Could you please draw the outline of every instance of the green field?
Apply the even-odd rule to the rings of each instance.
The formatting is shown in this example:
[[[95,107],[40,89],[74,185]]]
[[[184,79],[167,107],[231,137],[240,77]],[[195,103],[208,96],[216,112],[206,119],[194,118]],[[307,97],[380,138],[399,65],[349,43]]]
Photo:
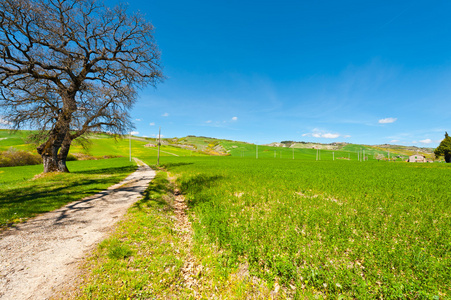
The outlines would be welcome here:
[[[68,166],[72,173],[57,174],[52,173],[42,177],[34,179],[34,176],[42,172],[43,168],[42,165],[11,167],[0,168],[0,230],[15,223],[24,221],[38,214],[54,210],[70,202],[78,200],[101,191],[118,182],[136,169],[135,163],[125,158],[114,158],[101,160],[68,162]]]
[[[379,153],[384,159],[388,158],[388,150],[392,160],[395,156],[397,161],[405,160],[409,154],[417,153],[400,148],[396,150],[366,145],[348,144],[337,150],[318,150],[310,148],[302,148],[303,144],[295,144],[292,148],[286,147],[277,147],[251,144],[243,142],[203,137],[187,136],[189,137],[163,139],[161,148],[160,156],[193,156],[214,155],[228,155],[238,157],[257,157],[257,147],[259,158],[291,159],[312,160],[351,160],[355,161],[362,160],[362,151],[365,150],[365,156],[368,161],[376,160]],[[102,157],[106,155],[121,156],[129,156],[129,137],[115,138],[106,134],[91,134],[84,147],[80,141],[75,140],[71,147],[70,154],[81,153],[97,157]],[[0,151],[6,151],[11,147],[36,153],[36,145],[26,143],[26,138],[30,131],[20,131],[10,132],[6,130],[0,130]],[[147,138],[131,137],[132,155],[137,157],[150,156],[156,156],[158,149],[154,147],[143,147],[147,144],[158,144],[155,139]],[[430,153],[417,152],[431,159],[433,158]]]
[[[91,134],[86,141],[75,140],[71,145],[70,154],[77,153],[87,154],[95,157],[112,156],[121,156],[128,157],[130,153],[130,143],[131,141],[132,156],[156,156],[158,151],[157,147],[145,147],[145,145],[151,143],[156,144],[155,139],[149,139],[134,137],[129,140],[128,136],[120,137],[116,137],[105,134]],[[0,151],[6,151],[12,147],[19,150],[26,150],[36,154],[37,144],[29,143],[27,138],[31,131],[12,131],[0,129]],[[160,156],[202,156],[203,154],[198,152],[163,144],[160,150]]]
[[[451,217],[449,179],[450,166],[443,164],[422,164],[334,161],[301,161],[265,159],[227,158],[168,158],[165,166],[170,172],[179,176],[178,181],[189,202],[196,219],[194,227],[199,248],[207,242],[217,245],[222,251],[223,268],[232,270],[242,264],[248,265],[251,273],[272,283],[277,282],[287,287],[294,286],[293,293],[301,298],[317,294],[335,299],[341,295],[363,299],[383,298],[388,299],[439,299],[451,297]]]
[[[174,179],[189,203],[189,213],[194,231],[193,256],[204,268],[197,278],[204,288],[197,296],[240,299],[248,297],[263,299],[271,297],[269,291],[280,288],[278,298],[377,299],[451,299],[451,216],[450,165],[439,163],[430,164],[378,161],[369,156],[369,162],[358,162],[356,153],[362,145],[348,145],[337,151],[320,150],[322,160],[316,161],[317,149],[259,146],[256,160],[256,145],[222,140],[221,144],[232,156],[206,156],[201,153],[167,145],[162,147],[160,162],[165,171]],[[171,205],[165,196],[151,197],[147,195],[142,203],[130,210],[130,215],[120,225],[116,236],[102,244],[91,269],[93,273],[84,286],[83,298],[127,299],[127,296],[193,298],[192,291],[184,288],[180,271],[186,252],[178,232],[170,228],[174,223]],[[135,168],[128,160],[129,139],[114,140],[105,135],[96,135],[87,150],[76,144],[71,150],[96,156],[117,155],[125,157],[105,160],[68,162],[72,174],[60,174],[33,180],[34,176],[42,171],[42,165],[0,168],[0,222],[2,226],[23,220],[38,213],[54,209],[70,201],[76,200],[112,185]],[[144,147],[148,140],[132,139],[132,155],[153,166],[156,162],[156,149]],[[26,147],[20,136],[7,142],[15,147]],[[166,189],[159,187],[165,176],[147,191],[157,190],[160,194]],[[109,257],[116,248],[126,253],[121,258]],[[117,284],[119,273],[128,280]],[[147,248],[136,247],[148,240]],[[248,274],[238,280],[235,274]],[[372,156],[370,147],[364,149]],[[150,265],[153,273],[146,273]]]

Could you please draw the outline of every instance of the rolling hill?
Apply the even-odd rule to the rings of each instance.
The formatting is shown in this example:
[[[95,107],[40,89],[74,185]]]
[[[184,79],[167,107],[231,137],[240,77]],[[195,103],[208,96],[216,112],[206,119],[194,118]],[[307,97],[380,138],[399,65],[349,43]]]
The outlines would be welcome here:
[[[416,154],[424,155],[429,159],[434,159],[433,149],[402,146],[398,145],[365,145],[342,143],[321,144],[317,143],[286,141],[264,145],[256,145],[245,142],[191,135],[180,138],[165,138],[161,140],[160,156],[201,156],[206,155],[223,156],[246,157],[273,158],[320,160],[328,160],[337,159],[356,160],[361,159],[363,152],[367,160],[382,159],[405,160],[409,155]],[[70,153],[74,155],[101,158],[107,156],[129,156],[131,147],[132,155],[157,155],[158,150],[157,146],[158,142],[155,138],[146,138],[134,136],[130,137],[115,136],[104,133],[91,133],[86,139],[74,142]],[[16,131],[0,130],[0,151],[7,151],[10,147],[35,153],[36,145],[26,139],[33,131]]]

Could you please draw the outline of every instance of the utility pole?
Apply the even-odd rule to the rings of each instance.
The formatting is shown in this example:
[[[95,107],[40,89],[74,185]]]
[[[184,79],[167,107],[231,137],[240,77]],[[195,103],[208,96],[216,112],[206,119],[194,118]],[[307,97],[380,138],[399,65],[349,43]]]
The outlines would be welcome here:
[[[334,151],[333,154],[333,162],[335,160],[334,155]]]
[[[157,161],[157,165],[159,165],[160,155],[161,138],[161,125],[159,128],[158,144],[158,152]]]
[[[293,152],[293,161],[294,159],[294,148],[292,148]]]
[[[129,159],[131,163],[131,133],[130,131],[129,138]]]

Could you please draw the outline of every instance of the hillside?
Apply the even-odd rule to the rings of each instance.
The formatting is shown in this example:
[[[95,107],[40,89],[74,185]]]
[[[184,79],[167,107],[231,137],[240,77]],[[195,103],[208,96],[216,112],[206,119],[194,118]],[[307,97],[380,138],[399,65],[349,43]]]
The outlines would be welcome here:
[[[388,144],[378,145],[364,145],[360,144],[338,143],[337,142],[328,144],[305,142],[283,141],[279,143],[273,143],[266,145],[272,147],[310,149],[315,149],[335,151],[343,151],[351,153],[356,153],[359,151],[365,150],[365,155],[373,156],[378,155],[383,155],[385,158],[398,156],[405,157],[416,154],[424,155],[426,158],[433,159],[435,158],[433,151],[435,149],[430,148],[411,146],[392,145]]]
[[[165,138],[161,140],[160,156],[195,156],[202,155],[248,157],[271,158],[283,158],[315,160],[329,160],[338,159],[357,160],[361,158],[364,150],[367,160],[384,159],[406,160],[409,155],[416,154],[424,155],[429,159],[435,159],[432,148],[421,148],[396,145],[365,145],[342,143],[325,144],[305,142],[283,141],[279,143],[273,143],[266,145],[256,145],[245,142],[191,135],[186,137],[176,138]],[[129,137],[120,137],[102,133],[93,133],[83,140],[75,140],[71,148],[71,154],[81,157],[85,155],[89,157],[120,156],[129,156]],[[16,131],[0,130],[0,151],[6,151],[12,147],[19,150],[35,152],[36,145],[28,141],[27,137],[33,131]],[[132,155],[156,155],[158,150],[157,146],[158,142],[155,138],[147,138],[132,136],[131,141]]]
[[[157,148],[144,146],[151,143],[155,143],[155,139],[150,139],[132,136],[130,142],[128,137],[113,136],[105,133],[94,133],[89,135],[88,134],[86,139],[74,141],[71,147],[70,154],[75,155],[84,155],[97,158],[101,158],[105,156],[129,156],[129,147],[131,142],[132,155],[147,154],[152,153],[157,154]],[[36,152],[36,144],[28,140],[28,137],[33,131],[18,131],[0,130],[0,151],[6,151],[12,148],[19,150],[23,150],[31,152]],[[175,147],[169,142],[165,140],[162,144],[160,151],[160,156],[182,156],[203,155],[202,153],[194,152],[190,150]]]

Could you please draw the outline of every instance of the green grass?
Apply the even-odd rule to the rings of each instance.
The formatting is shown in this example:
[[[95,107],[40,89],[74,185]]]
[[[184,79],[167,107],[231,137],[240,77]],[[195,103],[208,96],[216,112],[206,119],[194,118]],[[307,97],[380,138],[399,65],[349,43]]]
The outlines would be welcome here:
[[[101,191],[118,182],[136,169],[135,165],[124,158],[118,158],[104,160],[68,162],[68,166],[72,173],[59,174],[53,173],[44,176],[44,177],[33,180],[31,179],[42,171],[42,166],[29,166],[4,168],[0,168],[0,228],[4,227],[11,224],[23,221],[40,213],[51,211],[73,201],[78,200]]]
[[[85,153],[95,157],[112,156],[121,156],[128,157],[130,152],[129,147],[129,140],[127,137],[123,138],[115,138],[106,134],[90,134],[88,143],[86,148],[83,147],[80,141],[76,140],[72,143],[70,153]],[[5,151],[12,147],[17,149],[30,151],[36,153],[36,145],[32,144],[26,144],[25,140],[32,131],[16,131],[12,132],[0,129],[0,151]],[[132,152],[132,156],[137,157],[155,156],[155,163],[158,149],[150,147],[144,147],[145,144],[151,143],[155,144],[155,141],[134,137],[131,141]],[[161,145],[160,157],[171,156],[204,156],[204,154],[193,151],[167,145]]]
[[[388,155],[386,151],[377,150],[370,146],[354,145],[348,145],[339,150],[320,150],[318,153],[316,149],[302,148],[297,148],[277,147],[258,145],[258,157],[261,158],[288,159],[303,160],[317,160],[317,152],[319,155],[319,159],[331,161],[334,160],[344,160],[342,159],[357,161],[361,156],[357,151],[365,149],[365,155],[369,161],[376,160],[375,156],[378,154]],[[222,144],[229,152],[232,156],[239,157],[256,158],[257,145],[238,142],[223,141]],[[391,153],[392,158],[395,154],[396,153]]]
[[[195,293],[184,287],[180,271],[187,250],[175,229],[172,207],[165,201],[164,175],[151,184],[146,199],[130,210],[129,214],[111,240],[100,246],[84,290],[83,298],[105,298],[148,297],[188,299],[195,296],[207,299],[217,297],[227,299],[266,299],[272,297],[270,291],[282,286],[276,296],[282,299],[288,297],[299,299],[321,298],[332,299],[449,299],[451,294],[451,193],[443,183],[451,166],[443,164],[409,164],[405,163],[341,161],[315,161],[284,159],[258,159],[223,157],[165,157],[163,164],[172,176],[176,176],[179,187],[189,202],[194,231],[194,245],[191,251],[202,270],[197,279],[200,284]],[[153,157],[142,158],[152,164]]]
[[[31,166],[8,167],[4,167],[0,168],[0,192],[5,188],[7,184],[11,184],[11,183],[29,180],[39,173],[43,172],[43,165],[29,165]]]
[[[198,249],[207,241],[220,248],[223,254],[221,273],[236,269],[243,262],[249,265],[250,273],[270,283],[278,282],[286,287],[295,286],[294,296],[300,298],[315,294],[335,300],[339,296],[363,299],[383,298],[388,299],[427,299],[451,297],[451,192],[447,181],[450,165],[376,162],[363,163],[344,161],[301,161],[265,159],[221,158],[172,158],[165,166],[170,172],[179,176],[179,184],[186,195],[196,219],[194,226]]]
[[[177,182],[189,202],[195,242],[191,251],[204,270],[198,276],[201,287],[197,295],[204,298],[270,298],[269,292],[280,285],[279,297],[345,299],[446,299],[451,298],[451,218],[449,180],[450,164],[414,164],[370,161],[363,163],[357,161],[356,145],[349,145],[338,151],[321,150],[321,161],[315,161],[317,150],[297,148],[293,149],[259,146],[259,160],[255,159],[255,145],[230,141],[220,141],[233,157],[194,157],[199,153],[169,146],[163,146],[160,161],[171,175],[178,177]],[[133,207],[114,235],[102,243],[90,263],[88,277],[81,297],[111,299],[144,298],[191,298],[194,292],[184,287],[180,271],[187,254],[187,244],[174,228],[176,223],[171,205],[171,187],[164,173],[160,173],[148,189],[146,198]],[[126,158],[104,160],[69,162],[70,174],[52,174],[36,180],[30,180],[42,170],[42,166],[0,168],[0,227],[15,223],[102,190],[117,182],[136,168]],[[87,152],[93,156],[118,155],[128,157],[129,139],[114,141],[106,135],[95,135]],[[144,148],[146,141],[132,140],[132,155],[140,158],[152,166],[156,161],[156,148]],[[19,134],[0,141],[0,147],[27,147]],[[73,145],[71,152],[85,152],[79,145]],[[351,157],[350,161],[336,158]],[[0,130],[0,138],[6,133]],[[371,156],[371,148],[365,148]]]
[[[219,145],[223,146],[230,155],[238,157],[256,157],[256,145],[243,142],[201,137],[189,136],[177,139],[165,139],[170,145],[162,145],[160,154],[162,157],[169,156],[202,156],[206,155],[202,151],[209,153],[213,151],[214,146]],[[83,148],[79,141],[75,140],[71,147],[71,153],[85,153],[93,156],[100,157],[107,155],[125,156],[129,156],[129,138],[115,138],[106,134],[90,134],[88,148]],[[357,152],[364,149],[368,160],[374,160],[377,154],[381,154],[387,157],[387,150],[373,146],[349,144],[343,147],[339,150],[320,150],[320,160],[346,159],[357,160],[359,156]],[[295,147],[294,151],[290,148],[265,146],[259,145],[259,158],[292,158],[294,153],[295,159],[299,159],[316,160],[317,150],[313,149]],[[32,144],[25,144],[25,140],[30,131],[18,131],[12,132],[5,130],[0,130],[0,151],[9,149],[11,147],[32,152],[36,152],[36,146]],[[157,156],[157,148],[143,146],[148,143],[156,144],[155,139],[147,139],[132,137],[132,155],[138,157]],[[197,149],[193,151],[172,146],[172,143],[179,144],[184,144],[193,146]],[[405,157],[407,152],[399,150],[390,150],[392,157],[402,153]],[[433,158],[429,154],[427,158]]]
[[[83,283],[78,290],[77,299],[214,299],[219,297],[225,299],[270,299],[270,290],[264,282],[256,282],[233,274],[227,277],[223,276],[234,271],[223,267],[223,262],[226,257],[224,253],[208,243],[203,247],[196,249],[191,262],[204,267],[192,274],[198,284],[190,289],[186,284],[182,271],[182,267],[190,252],[190,244],[182,228],[178,225],[173,206],[174,200],[174,184],[168,181],[166,172],[158,172],[156,177],[150,184],[143,199],[130,208],[126,217],[119,224],[114,234],[101,243],[84,267]],[[215,271],[224,269],[223,273]]]
[[[26,144],[25,141],[27,137],[31,132],[29,131],[13,131],[2,129],[0,129],[0,151],[5,151],[12,147],[20,150],[24,150],[31,151],[35,150],[35,146],[30,144]]]
[[[79,299],[159,299],[178,298],[174,295],[184,295],[180,270],[183,265],[185,254],[185,247],[178,231],[174,230],[175,222],[175,217],[168,201],[163,199],[173,189],[167,179],[166,173],[160,172],[150,184],[143,199],[136,203],[129,211],[125,219],[120,222],[115,233],[109,238],[101,243],[97,250],[84,267],[90,271],[85,274],[85,279],[78,296]]]

